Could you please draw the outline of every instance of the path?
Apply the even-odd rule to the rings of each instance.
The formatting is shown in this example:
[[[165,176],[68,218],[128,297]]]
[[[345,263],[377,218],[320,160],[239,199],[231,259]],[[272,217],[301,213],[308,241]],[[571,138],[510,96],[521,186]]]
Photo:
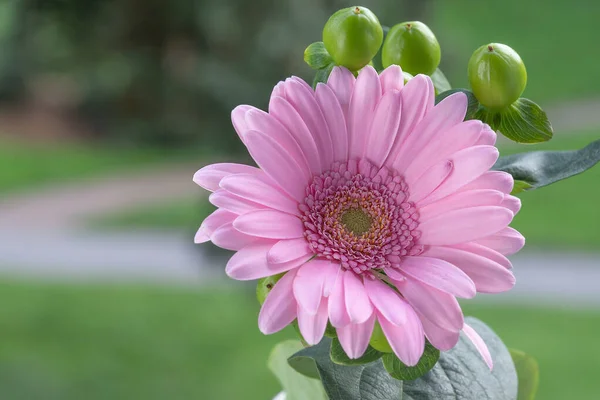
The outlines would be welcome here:
[[[543,106],[552,124],[555,133],[559,135],[564,132],[569,132],[594,129],[598,128],[600,132],[600,98],[590,98],[586,99],[582,99],[565,102],[551,104]]]
[[[223,271],[226,259],[206,251],[207,246],[195,246],[192,242],[193,232],[130,232],[122,233],[90,232],[80,226],[82,221],[97,215],[153,203],[162,203],[204,193],[190,179],[201,164],[184,164],[119,175],[39,188],[34,191],[18,193],[0,200],[0,274],[12,276],[42,278],[47,280],[130,282],[143,281],[164,284],[201,284],[226,281]],[[514,290],[506,294],[494,296],[480,296],[481,301],[531,301],[562,304],[582,304],[600,306],[600,293],[596,286],[600,279],[600,255],[532,253],[525,252],[513,257],[518,283]],[[600,127],[600,99],[546,107],[557,132],[582,130]]]
[[[0,198],[0,230],[13,227],[26,228],[33,228],[37,230],[59,230],[72,229],[88,218],[141,205],[157,204],[201,194],[202,190],[192,183],[192,175],[202,165],[196,164],[177,164],[179,165],[157,167],[150,169],[122,173],[117,176],[109,176],[62,184],[54,184],[40,188],[36,187],[34,191],[26,191]]]

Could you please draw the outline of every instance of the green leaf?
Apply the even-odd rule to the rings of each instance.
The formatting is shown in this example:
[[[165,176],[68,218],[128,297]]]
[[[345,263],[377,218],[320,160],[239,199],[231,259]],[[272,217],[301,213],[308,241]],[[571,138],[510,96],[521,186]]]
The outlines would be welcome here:
[[[452,89],[452,87],[447,78],[438,67],[430,76],[432,80],[435,90],[435,94],[437,95],[444,92],[448,91]]]
[[[519,180],[515,180],[513,189],[511,192],[512,195],[514,195],[530,189],[532,188],[532,185],[524,181]]]
[[[331,338],[324,338],[319,344],[304,349],[293,355],[288,361],[293,368],[302,373],[298,368],[298,362],[307,359],[313,361],[316,366],[329,400],[395,400],[402,399],[402,382],[394,379],[384,370],[381,361],[353,366],[344,366],[331,362],[330,355]]]
[[[525,98],[520,98],[506,109],[499,112],[490,111],[481,106],[474,117],[488,124],[495,130],[500,132],[509,139],[519,143],[537,143],[547,141],[551,139],[553,135],[553,131],[549,120],[546,114],[537,104],[530,100]]]
[[[392,377],[399,380],[413,380],[422,376],[434,367],[440,356],[440,351],[433,346],[427,341],[423,355],[417,364],[417,365],[411,367],[406,365],[393,353],[385,354],[382,359],[385,368]]]
[[[336,64],[332,63],[327,66],[327,67],[320,69],[317,71],[312,84],[314,90],[315,87],[316,89],[317,84],[320,83],[326,83],[329,76],[331,72],[335,65]]]
[[[286,400],[327,400],[322,384],[317,380],[309,378],[299,373],[289,366],[287,362],[288,357],[302,349],[303,347],[301,343],[295,340],[286,340],[276,345],[273,349],[268,359],[268,366],[271,371],[278,379],[286,393]]]
[[[304,61],[312,68],[317,70],[322,69],[327,67],[333,63],[333,59],[327,51],[323,43],[324,42],[314,42],[305,49],[304,56]]]
[[[569,151],[540,151],[521,153],[500,157],[492,169],[507,172],[511,174],[515,180],[522,181],[530,185],[530,189],[542,187],[578,174],[594,166],[600,159],[600,140],[596,140],[582,149]]]
[[[455,348],[441,354],[437,364],[427,373],[414,381],[400,381],[391,377],[385,369],[381,359],[367,364],[352,366],[344,366],[333,363],[329,355],[331,339],[325,338],[317,345],[302,350],[292,356],[288,361],[295,369],[299,359],[310,360],[314,362],[330,400],[458,400],[515,400],[517,393],[517,379],[514,365],[508,351],[500,339],[491,329],[481,322],[472,318],[467,318],[467,322],[476,330],[486,343],[494,359],[494,368],[491,372],[472,343],[463,334]]]
[[[368,347],[363,356],[357,359],[350,359],[342,348],[341,344],[337,338],[332,340],[330,352],[330,357],[333,362],[337,364],[344,365],[357,365],[366,364],[372,362],[381,358],[384,353],[382,353],[369,346]]]
[[[517,372],[518,380],[518,393],[517,400],[534,400],[536,395],[537,390],[539,383],[539,368],[535,359],[531,356],[521,351],[514,349],[509,349],[512,358]]]
[[[476,113],[480,107],[480,105],[478,101],[472,92],[468,90],[464,89],[451,89],[443,92],[437,95],[435,100],[435,104],[437,104],[445,98],[452,94],[459,92],[465,93],[467,97],[468,103],[467,114],[466,112],[465,120],[474,119]]]

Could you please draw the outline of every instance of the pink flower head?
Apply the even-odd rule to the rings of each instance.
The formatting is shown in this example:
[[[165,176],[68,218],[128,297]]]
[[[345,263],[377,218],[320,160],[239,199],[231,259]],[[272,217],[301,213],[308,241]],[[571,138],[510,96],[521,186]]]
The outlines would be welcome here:
[[[510,195],[514,183],[510,174],[489,170],[498,158],[495,133],[479,120],[464,121],[468,102],[464,93],[453,94],[434,106],[434,89],[429,76],[417,75],[404,86],[402,70],[392,65],[380,74],[367,65],[356,78],[347,70],[336,66],[325,85],[320,83],[315,90],[295,76],[275,85],[267,112],[243,104],[232,111],[233,126],[260,168],[237,164],[213,164],[200,169],[194,176],[195,183],[212,192],[209,199],[218,209],[203,222],[194,240],[198,243],[210,240],[220,247],[237,251],[228,262],[225,272],[234,279],[251,280],[286,272],[270,292],[259,314],[259,329],[266,334],[275,333],[297,319],[302,336],[310,345],[320,342],[329,320],[348,356],[358,359],[365,351],[377,320],[396,355],[407,365],[416,365],[423,352],[426,338],[441,351],[454,347],[462,330],[474,342],[491,368],[489,352],[476,332],[466,325],[456,297],[471,298],[478,292],[495,293],[509,290],[516,283],[507,257],[523,247],[524,237],[508,226],[520,207],[520,200]]]

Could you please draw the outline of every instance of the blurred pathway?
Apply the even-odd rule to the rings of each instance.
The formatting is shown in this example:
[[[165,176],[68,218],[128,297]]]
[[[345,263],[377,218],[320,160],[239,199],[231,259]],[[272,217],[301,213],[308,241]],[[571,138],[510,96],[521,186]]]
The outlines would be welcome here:
[[[600,131],[600,98],[588,98],[558,103],[550,104],[544,108],[552,124],[555,133],[559,135],[563,132],[568,132],[594,129],[598,128]]]
[[[195,163],[158,167],[98,178],[93,178],[61,184],[52,184],[45,187],[37,187],[11,195],[0,197],[0,232],[11,228],[60,231],[74,228],[91,217],[137,206],[162,203],[196,195],[201,195],[203,191],[192,182],[192,176],[202,165]]]
[[[0,275],[65,281],[144,282],[193,285],[227,281],[223,271],[226,259],[222,253],[212,254],[208,246],[194,246],[192,232],[92,232],[81,227],[82,222],[92,217],[138,206],[163,203],[195,195],[200,196],[207,194],[191,182],[192,175],[202,164],[196,163],[165,167],[82,181],[36,188],[0,199]],[[513,257],[518,284],[513,291],[502,295],[478,296],[479,301],[508,302],[532,302],[600,306],[600,291],[596,289],[600,280],[600,255],[535,252],[526,252]],[[546,107],[557,133],[600,128],[600,98]]]

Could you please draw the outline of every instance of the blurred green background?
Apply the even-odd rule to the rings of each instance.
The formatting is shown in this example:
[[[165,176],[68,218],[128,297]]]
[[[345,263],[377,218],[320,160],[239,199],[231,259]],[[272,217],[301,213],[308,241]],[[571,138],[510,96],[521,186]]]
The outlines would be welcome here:
[[[49,270],[56,268],[51,248],[42,250],[26,238],[36,229],[35,199],[61,199],[62,203],[42,202],[40,213],[53,213],[53,207],[73,207],[82,202],[98,203],[98,211],[81,216],[77,229],[98,234],[149,232],[181,234],[190,242],[199,223],[212,210],[201,190],[181,191],[141,201],[80,194],[79,188],[133,174],[160,176],[160,171],[183,170],[191,188],[192,172],[213,160],[246,160],[246,156],[230,124],[229,111],[242,102],[265,108],[272,85],[291,74],[312,80],[312,73],[301,59],[305,46],[320,39],[321,28],[333,10],[356,4],[338,0],[205,0],[201,1],[123,0],[1,0],[0,11],[0,241],[23,229],[22,253],[47,251]],[[256,325],[257,308],[251,285],[223,282],[223,253],[215,264],[216,281],[169,284],[124,279],[71,281],[48,273],[19,275],[23,258],[4,256],[0,247],[0,387],[1,399],[270,399],[280,389],[265,367],[270,348],[278,341],[294,335],[291,329],[270,337],[261,336]],[[487,42],[502,42],[514,47],[526,63],[529,78],[525,96],[561,115],[561,110],[592,109],[564,125],[549,144],[519,146],[502,141],[498,144],[503,154],[540,149],[574,149],[600,137],[600,120],[595,105],[600,104],[600,81],[596,78],[600,56],[595,50],[600,3],[585,1],[518,1],[366,0],[361,3],[373,10],[385,25],[419,19],[431,26],[442,46],[442,68],[454,86],[467,87],[466,65],[471,52]],[[599,389],[594,376],[599,369],[600,347],[593,345],[600,322],[600,310],[593,305],[499,304],[465,302],[465,312],[486,321],[511,346],[535,355],[541,367],[540,399],[593,398]],[[522,194],[523,208],[513,225],[527,237],[529,250],[594,255],[600,250],[600,166],[586,173],[542,190]],[[39,230],[52,237],[61,235],[41,217]],[[4,222],[2,216],[22,212],[23,225],[18,217]],[[167,183],[157,178],[153,184],[159,189]],[[54,192],[71,193],[66,201]],[[44,261],[31,270],[44,270]],[[214,251],[201,245],[199,251]],[[59,226],[70,233],[71,226]]]

